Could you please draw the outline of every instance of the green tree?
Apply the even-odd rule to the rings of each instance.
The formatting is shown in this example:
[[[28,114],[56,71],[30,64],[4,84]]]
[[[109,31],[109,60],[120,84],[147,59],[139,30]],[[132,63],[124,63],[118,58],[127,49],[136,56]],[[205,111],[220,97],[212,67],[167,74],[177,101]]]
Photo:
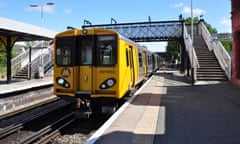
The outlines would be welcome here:
[[[231,52],[232,50],[232,42],[230,41],[223,41],[221,42],[224,47],[225,48],[227,52]]]
[[[169,63],[174,63],[177,58],[178,60],[178,55],[180,50],[179,49],[179,42],[177,41],[169,41],[166,49],[166,61]]]
[[[216,34],[217,33],[217,29],[212,27],[211,25],[205,22],[206,23],[204,23],[210,34]]]
[[[184,20],[185,24],[191,24],[191,17],[189,17]],[[193,23],[198,23],[199,21],[198,17],[194,17],[193,19]]]
[[[3,45],[1,43],[0,46],[0,69],[3,69],[4,66],[5,68],[6,64],[6,51]],[[2,71],[3,70],[1,70],[1,71]]]

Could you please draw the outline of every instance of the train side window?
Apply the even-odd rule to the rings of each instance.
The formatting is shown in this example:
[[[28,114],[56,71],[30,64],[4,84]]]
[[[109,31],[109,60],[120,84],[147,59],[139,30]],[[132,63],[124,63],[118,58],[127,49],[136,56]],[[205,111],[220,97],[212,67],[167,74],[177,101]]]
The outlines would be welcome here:
[[[129,65],[129,59],[128,50],[126,48],[126,62],[127,68]]]
[[[142,67],[143,65],[143,61],[142,58],[143,60],[142,53],[138,53],[139,62],[139,66]]]

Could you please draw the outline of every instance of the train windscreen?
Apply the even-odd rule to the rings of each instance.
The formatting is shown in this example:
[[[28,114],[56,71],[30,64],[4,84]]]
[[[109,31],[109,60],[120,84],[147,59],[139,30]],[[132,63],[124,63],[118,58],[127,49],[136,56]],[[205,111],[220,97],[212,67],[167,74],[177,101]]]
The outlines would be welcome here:
[[[98,35],[97,38],[97,51],[96,49],[97,62],[96,60],[97,65],[101,66],[105,66],[114,65],[116,64],[117,56],[117,44],[116,35]]]
[[[80,65],[92,65],[93,63],[93,52],[94,44],[94,40],[92,36],[85,36],[83,37],[79,37],[79,41],[78,39],[79,44],[80,58],[79,56],[80,60]]]
[[[75,37],[58,37],[60,38],[56,38],[56,49],[55,54],[56,60],[56,64],[60,66],[71,66],[75,65],[75,60],[74,62],[75,54],[74,56],[75,51],[75,47],[76,41]]]

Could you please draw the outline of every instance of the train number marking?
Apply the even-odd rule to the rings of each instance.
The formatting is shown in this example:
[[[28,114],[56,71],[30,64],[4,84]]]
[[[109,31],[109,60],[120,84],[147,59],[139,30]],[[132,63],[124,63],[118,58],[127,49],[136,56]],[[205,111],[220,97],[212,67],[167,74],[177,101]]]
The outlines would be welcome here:
[[[114,74],[116,72],[113,70],[100,70],[100,73],[105,74]]]

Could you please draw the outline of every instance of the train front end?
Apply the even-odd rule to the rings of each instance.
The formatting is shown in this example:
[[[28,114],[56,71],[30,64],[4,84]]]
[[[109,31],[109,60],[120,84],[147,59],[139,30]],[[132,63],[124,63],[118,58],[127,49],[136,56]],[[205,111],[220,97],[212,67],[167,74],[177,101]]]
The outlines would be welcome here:
[[[118,36],[116,32],[108,30],[98,29],[74,29],[63,32],[59,34],[55,37],[55,47],[54,80],[54,93],[58,96],[71,102],[76,103],[76,107],[79,108],[79,112],[83,111],[83,115],[90,115],[92,112],[92,108],[100,110],[103,112],[109,111],[108,107],[112,107],[115,103],[115,101],[121,97],[118,93],[118,77],[117,52],[117,42]]]

